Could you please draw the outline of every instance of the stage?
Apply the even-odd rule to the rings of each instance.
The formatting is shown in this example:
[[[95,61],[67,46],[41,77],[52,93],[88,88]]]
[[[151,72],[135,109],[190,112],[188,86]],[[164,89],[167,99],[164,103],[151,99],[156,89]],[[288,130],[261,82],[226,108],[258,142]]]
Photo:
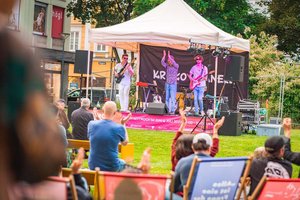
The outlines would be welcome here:
[[[126,123],[126,127],[129,128],[137,129],[152,130],[169,131],[176,132],[178,129],[180,125],[181,120],[179,115],[155,115],[143,113],[136,113],[132,112],[132,116],[128,122]],[[198,123],[201,119],[201,117],[189,116],[187,116],[187,124],[185,128],[186,131],[192,131],[193,129]],[[205,132],[212,132],[213,128],[213,123],[211,123],[210,119],[206,118],[206,130]],[[196,132],[204,132],[203,130],[204,122],[204,117],[199,126],[200,127],[196,129]],[[128,113],[124,112],[121,114],[124,116],[128,115]],[[214,119],[211,120],[214,122]]]

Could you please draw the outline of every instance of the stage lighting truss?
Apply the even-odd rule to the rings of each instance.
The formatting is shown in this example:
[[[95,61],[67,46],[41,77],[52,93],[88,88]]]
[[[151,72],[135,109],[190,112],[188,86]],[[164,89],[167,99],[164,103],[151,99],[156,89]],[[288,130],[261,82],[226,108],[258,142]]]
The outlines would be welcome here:
[[[202,55],[205,54],[206,45],[204,44],[192,43],[191,41],[190,46],[187,50],[189,52],[194,54],[198,54]]]
[[[225,48],[223,51],[223,57],[222,55],[223,59],[225,59],[229,56],[227,55],[230,55],[230,52],[228,48]]]
[[[231,46],[223,44],[217,43],[211,43],[203,42],[191,39],[188,41],[190,42],[190,46],[187,50],[188,52],[196,54],[204,54],[205,52],[206,47],[208,47],[209,50],[212,50],[212,56],[217,57],[222,56],[223,59],[226,59],[230,54],[230,50]]]

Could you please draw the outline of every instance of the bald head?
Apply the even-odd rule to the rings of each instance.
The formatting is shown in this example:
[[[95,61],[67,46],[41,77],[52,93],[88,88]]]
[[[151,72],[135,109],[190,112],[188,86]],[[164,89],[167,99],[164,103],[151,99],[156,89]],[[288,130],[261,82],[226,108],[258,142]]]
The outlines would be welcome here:
[[[113,117],[115,112],[117,111],[117,107],[115,102],[111,101],[107,101],[103,106],[104,116],[108,118]]]

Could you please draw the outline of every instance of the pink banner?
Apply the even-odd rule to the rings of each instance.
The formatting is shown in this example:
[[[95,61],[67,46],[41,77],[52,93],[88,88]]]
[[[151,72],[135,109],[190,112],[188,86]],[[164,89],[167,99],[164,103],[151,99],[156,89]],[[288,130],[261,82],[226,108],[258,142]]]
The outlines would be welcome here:
[[[180,116],[176,115],[151,115],[143,113],[132,113],[132,115],[131,119],[127,122],[126,127],[130,128],[143,129],[152,130],[173,131],[177,131],[180,125]],[[189,116],[191,117],[187,117],[187,124],[185,130],[190,131],[194,129],[201,119],[201,117],[195,117]],[[211,122],[209,118],[206,118],[206,130],[210,131],[210,133],[213,128],[213,125],[214,119],[210,119],[213,121]],[[204,118],[203,118],[197,129],[196,128],[197,132],[203,131],[204,127]],[[126,117],[127,113],[121,113]]]

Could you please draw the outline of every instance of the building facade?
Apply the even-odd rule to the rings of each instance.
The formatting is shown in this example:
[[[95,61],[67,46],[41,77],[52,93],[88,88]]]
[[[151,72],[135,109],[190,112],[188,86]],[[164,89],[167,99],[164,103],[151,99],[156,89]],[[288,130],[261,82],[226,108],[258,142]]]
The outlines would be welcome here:
[[[93,53],[92,71],[90,80],[89,87],[100,87],[111,88],[111,79],[113,71],[115,64],[115,60],[112,52],[112,48],[109,46],[98,44],[88,43],[88,30],[93,27],[89,24],[83,24],[77,20],[71,19],[71,26],[69,47],[70,51],[75,52],[78,50],[86,50],[90,49]],[[80,87],[80,80],[81,74],[74,72],[75,65],[70,65],[69,70],[68,85],[69,89],[75,89]],[[86,74],[83,74],[82,87],[86,87]]]
[[[66,14],[66,8],[70,0],[16,0],[16,4],[13,10],[9,21],[8,28],[12,30],[18,36],[23,40],[32,48],[34,52],[40,59],[41,68],[43,71],[46,85],[51,101],[54,101],[60,98],[66,98],[68,83],[69,64],[75,62],[75,54],[68,52],[69,47],[70,25],[71,19]]]

